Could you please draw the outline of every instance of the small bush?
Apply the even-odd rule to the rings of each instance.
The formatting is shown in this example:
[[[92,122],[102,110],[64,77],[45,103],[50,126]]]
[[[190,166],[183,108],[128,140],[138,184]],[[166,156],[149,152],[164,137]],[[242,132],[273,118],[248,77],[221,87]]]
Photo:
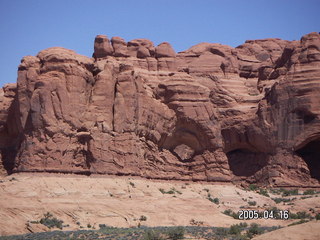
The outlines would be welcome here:
[[[39,224],[41,222],[37,221],[30,221],[30,223],[35,224]]]
[[[292,199],[288,198],[272,198],[273,202],[274,200],[276,204],[277,202],[277,204],[283,202],[285,203],[288,202],[295,200],[297,198],[290,198]]]
[[[252,223],[247,231],[247,235],[250,239],[251,238],[256,235],[262,234],[265,231],[261,228],[260,228],[258,224],[254,223]]]
[[[140,216],[139,220],[142,221],[146,221],[147,219],[147,217],[143,215],[141,216]]]
[[[258,193],[261,195],[268,197],[270,197],[270,195],[269,195],[267,190],[265,189],[260,189]]]
[[[208,200],[218,205],[219,203],[219,199],[218,198],[214,198],[208,197]]]
[[[247,203],[251,206],[255,206],[257,204],[256,201],[250,201]]]
[[[63,227],[63,221],[61,220],[56,219],[58,218],[52,217],[54,216],[50,213],[48,212],[43,216],[45,217],[41,218],[40,223],[46,226],[51,229],[52,228],[56,227],[57,228],[62,229]]]
[[[183,227],[175,227],[177,228],[173,228],[167,231],[169,232],[167,234],[169,239],[174,240],[183,239],[184,237],[184,235],[185,231]]]
[[[228,229],[227,228],[219,227],[216,229],[216,235],[222,237],[224,237],[228,235]]]
[[[301,219],[310,218],[310,214],[308,214],[304,211],[300,212],[294,213],[290,213],[290,218],[293,219]]]
[[[250,184],[249,186],[249,190],[251,191],[255,191],[259,188],[254,184]]]
[[[233,212],[231,209],[227,209],[229,210],[225,210],[223,213],[226,215],[233,217],[235,219],[239,219],[239,217],[238,213]]]
[[[297,215],[299,219],[301,219],[310,218],[310,214],[309,214],[304,211],[300,212],[297,212]]]
[[[299,195],[298,189],[293,189],[289,190],[291,189],[286,190],[286,189],[281,188],[279,189],[270,189],[270,191],[271,193],[280,195],[281,194],[283,196],[298,195]]]
[[[200,226],[204,224],[204,222],[202,221],[196,221],[195,219],[191,219],[189,223],[192,225],[196,226]]]
[[[239,235],[241,233],[242,229],[240,226],[241,225],[236,224],[234,225],[232,225],[229,230],[229,234],[234,235]]]
[[[91,224],[87,224],[87,228],[91,228],[92,227]]]
[[[298,195],[299,195],[298,189],[287,190],[285,189],[281,189],[282,192],[282,196]]]
[[[317,220],[320,220],[320,213],[317,213],[315,216],[316,221]]]
[[[232,210],[230,209],[228,209],[223,212],[225,215],[231,216],[232,212]]]
[[[134,183],[130,181],[129,184],[133,187],[135,187],[135,184]]]
[[[182,193],[174,188],[172,188],[168,191],[166,191],[162,188],[160,188],[159,191],[163,194],[176,194],[174,193],[182,194]]]
[[[310,220],[301,219],[301,220],[290,224],[287,226],[292,226],[304,223],[308,222]]]
[[[164,240],[163,236],[162,238],[160,234],[161,233],[151,230],[149,230],[145,232],[143,236],[143,240]]]
[[[307,199],[313,197],[311,196],[305,196],[301,197],[301,199]]]
[[[245,228],[249,225],[245,222],[243,222],[238,225],[242,228]]]
[[[312,195],[316,194],[316,191],[311,189],[307,189],[309,190],[305,190],[303,193],[303,195]]]

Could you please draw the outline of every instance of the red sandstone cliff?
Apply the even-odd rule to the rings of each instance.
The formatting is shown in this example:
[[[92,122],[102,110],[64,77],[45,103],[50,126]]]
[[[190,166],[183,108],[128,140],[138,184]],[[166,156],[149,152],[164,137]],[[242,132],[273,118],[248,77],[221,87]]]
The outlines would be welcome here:
[[[298,185],[302,186],[320,185],[320,35],[312,32],[302,37],[300,41],[288,41],[277,39],[251,40],[235,48],[219,44],[201,43],[177,54],[167,42],[155,47],[150,40],[138,39],[127,42],[117,36],[109,40],[105,35],[99,35],[95,38],[93,59],[63,48],[50,48],[42,51],[36,56],[28,56],[23,58],[19,67],[17,86],[7,84],[0,92],[0,141],[2,168],[9,172],[38,171],[135,175],[149,178],[216,181],[243,181],[277,185]]]

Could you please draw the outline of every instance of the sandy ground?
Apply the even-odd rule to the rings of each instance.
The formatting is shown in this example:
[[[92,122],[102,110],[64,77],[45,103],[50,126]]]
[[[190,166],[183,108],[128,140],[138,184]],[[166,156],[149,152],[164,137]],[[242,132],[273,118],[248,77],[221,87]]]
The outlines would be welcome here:
[[[320,238],[320,221],[314,222],[310,222],[284,228],[271,232],[263,234],[252,239],[255,240],[284,240],[282,239],[289,240],[319,240]]]
[[[237,212],[242,209],[254,209],[261,210],[272,206],[276,206],[281,209],[293,211],[307,211],[311,208],[316,211],[320,211],[320,197],[314,197],[301,200],[299,196],[293,205],[275,204],[272,199],[253,192],[244,190],[233,185],[222,185],[176,181],[156,181],[129,177],[97,176],[86,176],[59,174],[28,174],[24,173],[7,176],[0,179],[0,235],[9,235],[50,230],[41,224],[31,223],[41,219],[45,213],[49,212],[69,226],[63,229],[68,230],[87,229],[88,223],[94,228],[99,229],[99,223],[117,227],[134,227],[139,225],[154,226],[185,226],[197,223],[202,226],[229,227],[233,224],[245,221],[237,220],[222,213],[226,208]],[[298,220],[246,220],[248,224],[255,222],[264,226],[285,226]],[[164,194],[160,192],[161,188],[167,191],[175,188],[175,194]],[[208,200],[208,193],[213,198],[218,198],[220,203],[216,204]],[[249,206],[248,201],[257,201],[257,206]],[[148,219],[144,221],[139,220],[142,215]],[[299,230],[299,226],[290,228]],[[318,221],[316,227],[320,230]]]

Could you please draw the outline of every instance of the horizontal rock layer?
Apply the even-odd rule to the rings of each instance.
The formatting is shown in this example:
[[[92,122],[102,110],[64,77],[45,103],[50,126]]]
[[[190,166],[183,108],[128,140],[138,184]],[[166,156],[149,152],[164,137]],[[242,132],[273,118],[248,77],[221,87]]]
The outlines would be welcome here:
[[[2,171],[12,172],[33,171],[134,175],[148,178],[256,183],[281,186],[319,186],[320,174],[320,52],[320,34],[312,32],[302,37],[300,41],[287,41],[279,39],[250,40],[235,48],[215,43],[201,43],[177,54],[167,41],[155,47],[151,41],[144,39],[137,39],[127,42],[119,37],[109,38],[103,34],[95,38],[93,58],[89,58],[63,48],[50,48],[42,51],[36,56],[27,56],[23,58],[19,67],[17,85],[6,85],[0,92],[0,140]]]

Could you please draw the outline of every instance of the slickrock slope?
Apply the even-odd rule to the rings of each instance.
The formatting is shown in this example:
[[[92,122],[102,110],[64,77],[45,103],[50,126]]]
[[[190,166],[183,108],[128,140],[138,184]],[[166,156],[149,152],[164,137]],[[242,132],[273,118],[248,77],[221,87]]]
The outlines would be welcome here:
[[[167,41],[155,47],[151,41],[144,39],[137,39],[127,42],[118,37],[108,38],[102,34],[95,38],[93,58],[89,58],[63,48],[54,47],[42,51],[36,56],[28,56],[23,58],[19,67],[17,87],[5,87],[1,93],[1,143],[2,162],[8,172],[38,171],[80,173],[87,174],[91,173],[142,176],[148,178],[234,182],[244,181],[283,186],[289,185],[310,186],[319,185],[320,175],[320,34],[312,32],[302,37],[300,41],[288,41],[277,39],[250,40],[236,48],[214,43],[201,43],[177,54]]]

